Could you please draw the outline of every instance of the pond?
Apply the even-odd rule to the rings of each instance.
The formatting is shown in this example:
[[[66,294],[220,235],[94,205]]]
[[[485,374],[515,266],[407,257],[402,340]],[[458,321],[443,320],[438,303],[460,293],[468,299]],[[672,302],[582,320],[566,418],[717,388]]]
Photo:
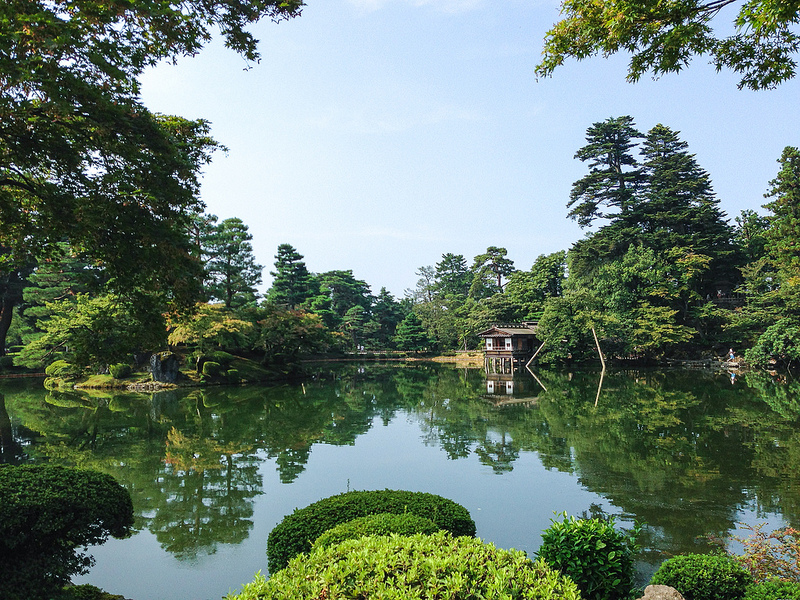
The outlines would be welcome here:
[[[291,385],[185,389],[148,395],[48,392],[38,382],[0,381],[0,432],[4,462],[47,462],[97,469],[112,475],[132,493],[137,518],[135,535],[91,549],[97,563],[89,574],[76,579],[135,600],[217,600],[266,569],[265,543],[270,530],[294,509],[347,490],[400,489],[438,493],[467,507],[476,522],[479,537],[503,548],[516,548],[534,554],[555,513],[615,515],[619,527],[645,524],[637,568],[642,583],[668,555],[711,549],[707,536],[725,537],[740,531],[741,523],[769,522],[770,528],[800,522],[800,386],[760,375],[740,377],[705,372],[647,371],[607,373],[598,398],[599,372],[539,372],[487,378],[483,371],[430,364],[395,366],[372,364],[317,367],[311,380]]]

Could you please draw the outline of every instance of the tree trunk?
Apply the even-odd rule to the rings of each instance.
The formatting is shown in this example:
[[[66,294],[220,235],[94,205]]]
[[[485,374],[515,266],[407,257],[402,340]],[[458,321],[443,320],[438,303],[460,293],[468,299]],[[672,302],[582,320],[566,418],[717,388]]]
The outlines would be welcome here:
[[[9,415],[6,409],[4,395],[0,393],[0,464],[16,464],[22,454],[21,446],[15,441]]]
[[[6,344],[7,334],[12,322],[13,310],[16,304],[14,296],[4,295],[0,300],[0,356],[4,356],[6,353]]]

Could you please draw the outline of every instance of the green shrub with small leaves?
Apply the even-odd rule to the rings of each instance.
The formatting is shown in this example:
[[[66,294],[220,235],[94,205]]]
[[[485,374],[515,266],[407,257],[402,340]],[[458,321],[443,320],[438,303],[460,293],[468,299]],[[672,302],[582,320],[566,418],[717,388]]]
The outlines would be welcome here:
[[[744,600],[800,600],[800,582],[796,581],[789,581],[771,580],[760,583],[753,584],[748,587],[744,596]]]
[[[358,518],[338,525],[320,535],[314,543],[312,549],[334,545],[349,539],[356,539],[367,536],[383,536],[393,534],[402,535],[431,534],[440,530],[439,526],[429,519],[411,514],[380,513]]]
[[[64,360],[56,360],[45,368],[45,374],[54,378],[71,378],[76,377],[81,374],[81,370],[79,367]]]
[[[226,371],[226,377],[230,383],[235,383],[241,381],[241,378],[238,369],[230,369]]]
[[[562,521],[552,520],[551,526],[542,533],[542,544],[537,555],[563,574],[571,578],[579,586],[583,600],[627,599],[632,596],[634,588],[634,558],[637,550],[636,537],[640,529],[637,525],[631,535],[615,529],[613,518],[607,520],[595,519],[577,519],[563,514]]]
[[[749,585],[753,583],[753,577],[734,558],[724,555],[687,554],[674,557],[665,561],[653,576],[650,583],[654,585],[667,585],[676,589],[688,600],[742,600]]]
[[[124,596],[111,594],[95,586],[87,584],[71,586],[66,586],[58,600],[125,600]]]
[[[0,579],[0,597],[4,600],[27,600],[58,597],[73,575],[86,573],[94,560],[84,552],[87,546],[103,543],[109,536],[124,537],[128,535],[133,524],[133,508],[129,492],[107,474],[48,465],[0,466],[0,564],[2,568]]]
[[[109,366],[109,372],[111,376],[115,379],[123,379],[129,376],[132,371],[130,365],[123,363],[117,363]]]
[[[448,531],[457,536],[474,536],[476,531],[475,524],[466,508],[448,499],[428,493],[392,490],[376,491],[352,491],[323,499],[288,515],[270,532],[267,543],[268,571],[273,574],[286,566],[297,554],[308,552],[312,544],[321,534],[339,524],[350,521],[356,518],[379,513],[412,514],[425,517],[431,520],[440,528]]]
[[[227,600],[321,600],[327,598],[368,598],[372,600],[398,600],[412,598],[467,600],[482,598],[525,600],[581,600],[575,583],[552,569],[543,561],[531,561],[522,551],[498,549],[475,538],[454,536],[441,530],[431,535],[365,537],[314,550],[311,554],[296,556],[285,569],[271,575],[268,580],[260,574],[238,594],[227,595]]]

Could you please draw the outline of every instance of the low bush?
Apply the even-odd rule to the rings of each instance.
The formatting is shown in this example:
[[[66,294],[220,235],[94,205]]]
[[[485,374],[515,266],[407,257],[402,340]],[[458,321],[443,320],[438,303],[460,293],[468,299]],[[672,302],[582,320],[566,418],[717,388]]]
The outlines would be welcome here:
[[[130,365],[123,363],[117,363],[109,366],[109,372],[111,376],[115,379],[122,379],[128,377],[132,371]]]
[[[71,586],[65,587],[62,594],[58,600],[125,600],[123,596],[111,594],[95,586],[87,584]]]
[[[380,513],[354,519],[331,528],[318,537],[313,543],[312,550],[337,544],[350,539],[356,539],[367,536],[383,536],[393,534],[402,535],[431,534],[440,530],[439,526],[429,519],[411,514]]]
[[[786,581],[800,581],[800,530],[789,527],[781,528],[771,531],[764,531],[765,523],[754,525],[743,524],[744,528],[751,533],[746,537],[732,536],[733,540],[742,544],[742,555],[734,557],[753,577],[754,581],[758,583],[775,579]]]
[[[85,552],[87,546],[103,543],[109,536],[120,537],[127,536],[133,524],[133,508],[129,492],[107,474],[47,465],[0,466],[0,563],[3,573],[0,579],[0,597],[4,600],[24,600],[57,597],[73,575],[86,573],[94,561]]]
[[[441,531],[430,535],[365,537],[316,550],[309,555],[299,555],[284,569],[267,579],[258,573],[254,582],[244,586],[240,594],[226,596],[227,600],[318,600],[326,598],[368,598],[376,600],[415,598],[450,598],[456,600],[479,598],[513,598],[517,600],[581,600],[578,590],[573,582],[549,567],[542,561],[532,562],[523,551],[498,549],[475,538],[453,536]]]
[[[45,368],[45,374],[54,378],[70,378],[77,377],[81,372],[80,368],[64,360],[56,360]]]
[[[673,557],[664,562],[653,576],[650,583],[654,585],[667,585],[676,589],[688,600],[739,600],[743,598],[749,585],[753,583],[753,577],[734,559],[726,555],[717,555],[690,554]]]
[[[13,357],[5,355],[0,357],[0,369],[11,369],[14,365]]]
[[[772,580],[750,585],[747,589],[743,600],[800,600],[800,582],[796,581],[790,582],[786,581]]]
[[[613,518],[608,520],[592,519],[578,519],[564,515],[561,521],[553,520],[551,526],[542,533],[542,544],[537,554],[551,566],[572,579],[578,586],[584,600],[604,600],[608,598],[626,599],[631,597],[634,589],[634,558],[637,548],[635,537],[638,532],[637,526],[632,535],[615,529]]]
[[[226,376],[229,382],[234,383],[241,381],[241,378],[238,369],[230,369],[226,371]]]
[[[356,518],[379,513],[412,514],[428,518],[441,528],[457,536],[474,536],[476,531],[474,522],[465,508],[451,500],[430,493],[390,490],[377,491],[353,491],[326,498],[287,515],[269,534],[267,545],[268,568],[270,573],[275,573],[286,566],[296,555],[310,550],[312,542],[328,529]]]

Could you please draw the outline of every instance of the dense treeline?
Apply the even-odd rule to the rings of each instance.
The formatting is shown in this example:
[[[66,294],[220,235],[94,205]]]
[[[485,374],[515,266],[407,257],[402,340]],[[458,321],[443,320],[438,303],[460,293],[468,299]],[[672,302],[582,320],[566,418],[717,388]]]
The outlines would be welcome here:
[[[112,267],[65,241],[48,254],[7,269],[0,279],[4,308],[0,329],[0,349],[21,345],[15,364],[37,368],[58,359],[101,369],[170,346],[208,351],[222,349],[260,357],[264,363],[285,369],[303,356],[328,352],[392,350],[441,351],[477,348],[479,332],[493,323],[536,321],[545,347],[540,359],[551,362],[594,359],[593,331],[609,357],[650,360],[673,356],[695,357],[735,347],[755,363],[792,362],[800,358],[800,255],[795,247],[800,207],[800,151],[788,146],[779,160],[780,170],[767,189],[766,217],[747,209],[731,223],[722,212],[708,173],[701,168],[678,133],[660,123],[642,134],[628,115],[593,124],[575,157],[588,165],[588,172],[572,185],[567,214],[589,232],[568,249],[538,257],[529,270],[516,269],[505,248],[490,246],[470,262],[463,255],[446,252],[436,264],[417,269],[418,282],[400,301],[382,287],[377,295],[349,269],[312,273],[295,247],[281,243],[275,256],[272,284],[262,298],[258,291],[264,267],[256,262],[247,225],[236,217],[224,220],[197,210],[188,217],[182,234],[193,267],[185,273],[180,294],[155,286],[121,285]]]
[[[779,160],[780,169],[767,191],[766,217],[747,209],[730,223],[720,208],[709,174],[701,168],[678,133],[661,124],[642,134],[628,115],[593,124],[575,157],[587,164],[588,172],[572,185],[567,214],[589,232],[568,249],[539,257],[528,271],[516,269],[505,248],[490,246],[469,263],[463,255],[446,252],[435,265],[418,268],[416,286],[400,301],[383,287],[376,295],[348,269],[311,274],[295,247],[281,243],[275,256],[272,284],[262,299],[258,292],[264,268],[256,262],[247,225],[237,218],[223,219],[195,210],[182,230],[189,258],[196,267],[186,272],[180,294],[153,286],[121,285],[112,268],[64,240],[48,255],[19,263],[2,273],[4,319],[0,324],[0,352],[9,345],[22,347],[15,364],[37,368],[58,359],[101,369],[168,346],[207,350],[222,349],[259,356],[265,363],[286,368],[303,355],[360,350],[465,350],[478,347],[477,333],[496,322],[538,321],[544,362],[594,358],[593,331],[610,357],[650,360],[671,356],[695,357],[736,347],[755,363],[792,362],[800,358],[800,255],[795,247],[800,207],[800,151],[789,146]],[[190,290],[194,305],[184,302]]]
[[[800,150],[788,146],[779,160],[780,171],[767,190],[767,217],[746,209],[730,223],[720,208],[708,173],[701,168],[677,132],[660,124],[641,134],[630,117],[625,116],[596,123],[587,129],[586,143],[574,156],[588,165],[588,173],[573,184],[568,204],[569,216],[590,231],[568,250],[540,256],[528,271],[514,269],[503,248],[490,247],[468,267],[462,255],[445,254],[437,265],[419,269],[420,279],[413,293],[414,309],[439,348],[470,347],[477,343],[475,333],[492,322],[539,321],[539,335],[545,343],[542,361],[582,360],[595,357],[592,329],[598,334],[605,353],[616,358],[658,359],[669,356],[694,357],[733,348],[748,349],[747,356],[753,363],[792,362],[800,358],[798,319],[798,252],[796,246],[800,199]]]

